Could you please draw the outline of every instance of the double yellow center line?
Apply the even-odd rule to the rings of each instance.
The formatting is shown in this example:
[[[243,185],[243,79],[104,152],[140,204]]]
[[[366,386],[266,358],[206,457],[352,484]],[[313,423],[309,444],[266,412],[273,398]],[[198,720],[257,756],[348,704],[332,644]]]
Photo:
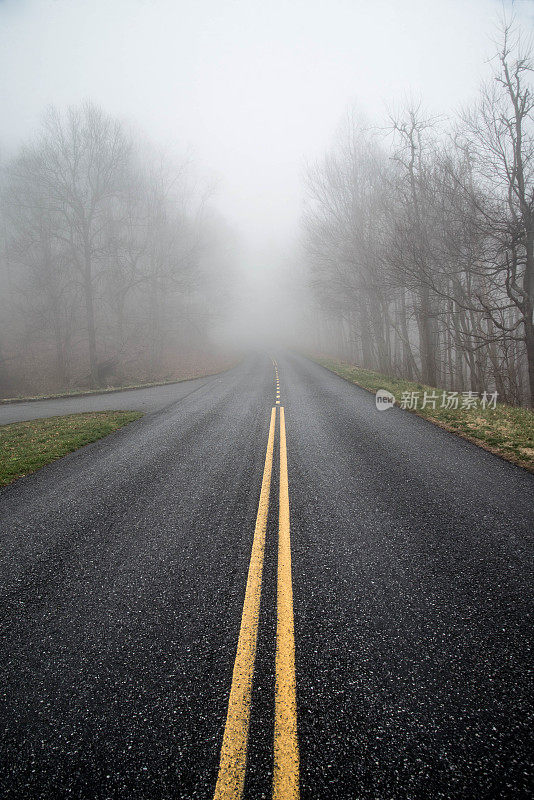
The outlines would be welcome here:
[[[244,789],[253,679],[258,629],[263,567],[270,492],[277,410],[274,406],[271,415],[267,448],[240,629],[220,758],[220,763],[214,800],[240,800]],[[279,424],[280,440],[280,466],[277,591],[277,612],[275,690],[274,761],[272,800],[299,800],[299,751],[298,747],[293,600],[292,584],[286,434],[284,408],[280,406]],[[278,371],[275,363],[277,386],[277,405],[281,404]]]
[[[277,622],[274,749],[273,800],[294,800],[299,797],[299,751],[298,746],[294,628],[293,599],[291,567],[290,527],[285,420],[284,408],[280,407],[280,479],[277,588]]]

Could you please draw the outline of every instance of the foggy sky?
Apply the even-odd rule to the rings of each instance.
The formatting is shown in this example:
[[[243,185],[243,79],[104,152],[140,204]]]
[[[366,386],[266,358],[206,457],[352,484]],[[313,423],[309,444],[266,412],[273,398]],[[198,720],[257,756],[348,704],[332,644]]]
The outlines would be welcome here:
[[[353,104],[374,119],[383,117],[385,107],[409,93],[420,94],[431,110],[448,113],[473,96],[488,67],[484,62],[493,50],[494,27],[503,3],[492,0],[313,0],[13,0],[0,0],[0,103],[2,110],[0,148],[7,153],[36,129],[44,106],[50,102],[62,106],[90,97],[109,112],[135,122],[155,141],[172,144],[180,152],[190,148],[202,169],[218,178],[217,204],[246,243],[249,259],[268,260],[270,243],[274,253],[295,235],[301,207],[302,162],[319,156],[330,143],[348,106]],[[516,14],[527,29],[534,20],[534,2],[515,2]]]

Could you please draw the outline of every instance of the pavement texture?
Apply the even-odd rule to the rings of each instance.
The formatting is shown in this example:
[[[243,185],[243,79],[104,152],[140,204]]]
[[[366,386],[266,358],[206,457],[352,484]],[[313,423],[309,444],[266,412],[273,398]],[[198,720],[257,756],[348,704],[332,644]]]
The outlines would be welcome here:
[[[192,380],[158,386],[114,392],[106,392],[99,394],[83,395],[64,398],[54,398],[34,401],[0,404],[0,425],[40,418],[95,411],[124,410],[140,411],[146,413],[160,410],[202,387],[211,378],[200,378]]]
[[[252,356],[227,373],[187,383],[104,396],[62,400],[27,404],[33,417],[105,408],[148,410],[141,420],[52,464],[0,491],[2,546],[0,553],[0,795],[4,798],[150,799],[213,798],[275,390],[272,359]],[[415,416],[396,408],[378,413],[372,396],[297,354],[276,355],[286,421],[294,603],[301,798],[384,800],[431,798],[520,798],[532,796],[532,663],[531,659],[533,475]],[[271,797],[276,599],[277,493],[272,490],[267,535],[244,797]],[[271,483],[278,486],[277,444]],[[25,411],[19,405],[0,408],[0,414]]]

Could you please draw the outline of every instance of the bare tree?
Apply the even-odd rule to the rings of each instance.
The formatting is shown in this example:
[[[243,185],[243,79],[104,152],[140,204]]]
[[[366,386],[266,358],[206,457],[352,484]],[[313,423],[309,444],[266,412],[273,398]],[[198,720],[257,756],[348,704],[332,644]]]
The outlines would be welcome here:
[[[189,158],[176,162],[127,132],[123,126],[89,103],[62,114],[53,108],[47,112],[41,133],[7,165],[2,193],[2,216],[12,277],[6,284],[12,317],[23,333],[10,344],[19,367],[30,359],[51,376],[45,348],[52,345],[55,353],[54,386],[64,388],[72,382],[99,385],[121,379],[128,372],[135,380],[165,376],[165,370],[206,338],[210,316],[208,310],[222,307],[224,292],[215,290],[221,278],[209,263],[208,253],[229,276],[229,266],[209,211],[205,181],[193,181]],[[80,369],[82,347],[89,359],[89,376]],[[30,383],[35,380],[35,370],[27,366]]]
[[[487,284],[485,293],[477,292],[476,299],[493,325],[514,338],[524,342],[527,356],[531,404],[534,404],[534,108],[534,100],[529,80],[532,64],[528,48],[524,47],[512,24],[504,23],[492,81],[485,84],[476,107],[463,115],[464,147],[469,150],[478,183],[478,191],[474,195],[472,184],[463,186],[473,196],[484,222],[486,236],[493,244],[493,257],[486,265]]]
[[[46,189],[51,197],[54,210],[63,217],[64,229],[61,235],[74,268],[80,277],[86,316],[90,374],[92,385],[99,385],[95,300],[95,291],[107,244],[104,236],[111,203],[125,188],[131,146],[120,123],[107,116],[93,104],[85,103],[80,109],[69,109],[65,118],[55,109],[50,109],[45,120],[44,131],[37,148],[42,162]]]
[[[510,25],[504,26],[493,80],[484,86],[478,101],[451,132],[446,129],[439,118],[425,114],[420,103],[407,103],[398,113],[390,115],[389,127],[395,135],[391,156],[376,141],[377,135],[351,117],[343,135],[325,159],[308,170],[308,203],[304,221],[308,271],[318,306],[327,320],[321,324],[338,353],[358,360],[365,366],[422,380],[428,385],[480,391],[493,385],[504,400],[525,402],[524,377],[528,375],[530,403],[534,395],[533,371],[534,233],[534,140],[532,91],[528,82],[532,62]]]

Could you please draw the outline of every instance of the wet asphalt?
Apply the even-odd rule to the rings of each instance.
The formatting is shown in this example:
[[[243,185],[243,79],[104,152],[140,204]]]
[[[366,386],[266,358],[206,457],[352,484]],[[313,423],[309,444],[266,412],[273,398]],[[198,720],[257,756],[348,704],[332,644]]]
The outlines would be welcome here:
[[[164,385],[120,391],[115,391],[77,396],[23,402],[0,403],[0,425],[9,424],[39,418],[87,412],[117,410],[130,410],[148,413],[160,410],[202,387],[210,378],[201,378]]]
[[[0,551],[0,796],[4,798],[148,799],[213,797],[275,387],[272,361],[260,354],[221,375],[181,384],[105,396],[106,408],[145,408],[145,417],[0,491],[2,547]],[[287,432],[302,798],[399,799],[532,797],[532,535],[534,478],[526,472],[401,409],[376,412],[373,396],[296,354],[278,354],[277,358]],[[267,539],[245,798],[270,798],[272,770],[277,492],[278,474],[275,456]],[[95,409],[96,397],[58,411],[31,402],[35,416]]]

